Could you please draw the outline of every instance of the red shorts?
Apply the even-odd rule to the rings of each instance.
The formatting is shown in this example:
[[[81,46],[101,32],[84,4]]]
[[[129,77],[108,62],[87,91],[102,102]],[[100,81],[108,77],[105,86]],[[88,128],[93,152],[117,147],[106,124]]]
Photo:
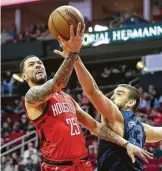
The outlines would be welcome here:
[[[73,165],[64,166],[60,166],[48,164],[44,162],[42,163],[41,167],[41,171],[93,171],[92,166],[90,161],[80,160],[81,161],[77,161],[72,164]]]

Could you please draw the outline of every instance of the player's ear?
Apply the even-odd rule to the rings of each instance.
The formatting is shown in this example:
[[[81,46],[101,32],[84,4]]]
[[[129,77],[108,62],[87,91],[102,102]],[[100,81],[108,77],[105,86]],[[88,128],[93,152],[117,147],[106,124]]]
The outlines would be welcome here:
[[[132,107],[136,104],[136,100],[135,99],[131,99],[129,102],[128,106],[131,107]]]
[[[21,77],[22,77],[23,80],[27,81],[28,78],[24,72]]]

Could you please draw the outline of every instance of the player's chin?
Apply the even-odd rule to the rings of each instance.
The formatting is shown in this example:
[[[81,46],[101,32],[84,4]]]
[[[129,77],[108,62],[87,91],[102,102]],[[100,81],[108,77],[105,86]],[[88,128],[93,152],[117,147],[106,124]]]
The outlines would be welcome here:
[[[35,80],[36,83],[39,84],[44,84],[46,81],[47,80],[45,76],[39,76],[41,77],[37,77]]]

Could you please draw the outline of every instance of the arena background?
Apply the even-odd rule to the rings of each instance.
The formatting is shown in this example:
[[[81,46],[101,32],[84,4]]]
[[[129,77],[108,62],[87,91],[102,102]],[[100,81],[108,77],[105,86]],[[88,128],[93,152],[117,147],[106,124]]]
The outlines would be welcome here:
[[[6,0],[2,0],[1,5],[1,70],[1,165],[1,171],[39,171],[42,157],[39,151],[39,139],[31,122],[26,118],[23,108],[23,100],[25,92],[28,90],[28,86],[24,83],[19,74],[19,65],[21,60],[28,55],[35,55],[40,57],[43,61],[47,70],[49,79],[55,74],[63,59],[53,53],[53,49],[60,49],[58,42],[50,36],[48,29],[47,23],[50,13],[56,8],[62,5],[72,5],[80,10],[85,18],[86,29],[83,43],[83,47],[80,54],[86,66],[93,76],[102,91],[109,97],[112,91],[119,83],[128,83],[139,88],[142,95],[142,100],[137,113],[139,119],[144,122],[157,126],[162,126],[162,0],[99,0],[20,0],[16,1]],[[73,96],[83,109],[92,115],[96,120],[100,121],[100,116],[83,93],[74,72],[65,91]],[[146,144],[144,148],[154,154],[154,159],[150,160],[148,164],[144,164],[144,171],[157,171],[162,170],[162,142],[160,143]],[[93,164],[94,170],[96,170],[97,144],[97,138],[84,128],[82,128],[89,153],[89,158]]]

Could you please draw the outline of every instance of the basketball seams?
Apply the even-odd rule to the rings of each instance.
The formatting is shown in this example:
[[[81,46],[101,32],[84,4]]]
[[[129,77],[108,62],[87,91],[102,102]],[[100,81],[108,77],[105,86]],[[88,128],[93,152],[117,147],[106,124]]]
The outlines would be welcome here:
[[[53,18],[53,14],[52,12],[51,20],[54,27],[58,34],[62,37],[64,37],[62,35],[57,29],[54,23]]]
[[[67,9],[72,13],[75,13],[75,18],[76,16],[77,20],[81,22],[80,19],[81,21],[82,17],[81,15],[80,17],[78,13],[79,11],[74,10],[70,8]],[[83,23],[81,24],[84,24],[84,17],[83,19]]]
[[[66,19],[60,12],[56,10],[56,11],[66,22],[70,27],[71,23],[70,25],[69,23]]]
[[[79,22],[80,21],[83,25],[84,23],[84,17],[83,20],[83,24],[80,20],[82,19],[82,16],[81,16],[77,13],[81,11],[78,11],[78,12],[74,10],[69,8],[68,10],[71,12],[74,12],[75,14],[75,16]]]
[[[78,23],[79,23],[81,19],[75,10],[69,9],[68,7],[68,9],[72,14],[75,13],[75,15],[73,15],[76,19]],[[69,26],[72,25],[72,24],[68,22],[68,21],[60,12],[56,10],[62,17],[67,23]],[[83,22],[82,24],[84,24]],[[65,10],[66,10],[66,9],[65,8]]]
[[[82,16],[78,16],[80,15],[77,13],[78,12],[72,9],[68,8],[68,9],[71,13],[75,13],[75,16],[78,21],[78,23],[81,22],[81,23],[82,27],[83,25],[82,30],[84,26],[84,17],[83,20],[83,24],[81,21],[82,21]],[[76,25],[76,27],[77,27],[77,26]]]

